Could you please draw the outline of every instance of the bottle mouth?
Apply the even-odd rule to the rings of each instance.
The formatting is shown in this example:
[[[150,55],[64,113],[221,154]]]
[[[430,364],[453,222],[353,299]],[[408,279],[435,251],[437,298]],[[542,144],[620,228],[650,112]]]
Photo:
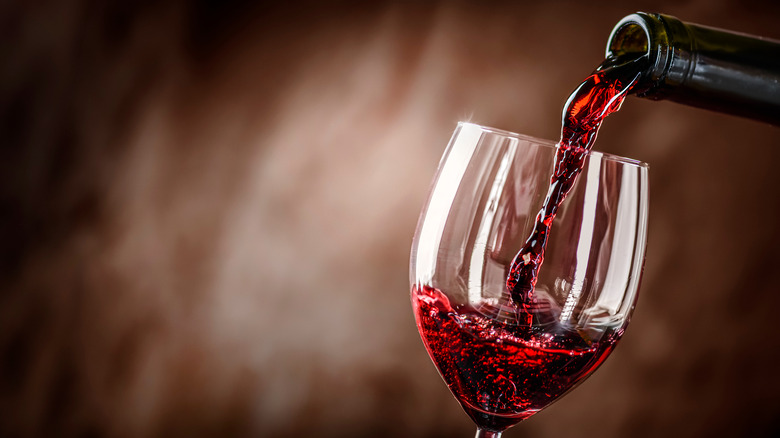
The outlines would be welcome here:
[[[642,75],[641,85],[634,88],[633,93],[641,97],[660,98],[664,85],[684,83],[690,70],[691,60],[692,41],[684,24],[674,17],[653,13],[638,12],[622,18],[613,28],[606,46],[606,57],[614,59],[627,58],[631,59],[644,58],[647,66]],[[671,38],[674,38],[674,48],[672,46]]]
[[[636,57],[644,55],[650,55],[650,31],[645,20],[638,14],[632,14],[622,19],[614,28],[609,38],[606,53],[606,57],[624,57],[629,56]]]

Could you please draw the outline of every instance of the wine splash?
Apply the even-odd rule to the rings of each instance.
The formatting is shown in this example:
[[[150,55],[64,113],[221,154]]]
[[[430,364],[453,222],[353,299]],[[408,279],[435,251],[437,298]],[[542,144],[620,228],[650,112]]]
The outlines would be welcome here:
[[[644,68],[645,57],[633,57],[629,59],[617,57],[605,60],[570,96],[563,110],[562,132],[547,195],[542,207],[536,217],[532,232],[510,266],[506,286],[517,312],[518,323],[525,325],[532,325],[537,302],[534,292],[539,270],[543,262],[545,249],[551,228],[559,207],[573,187],[597,136],[601,124],[608,115],[618,110],[630,90],[638,81]]]
[[[556,333],[545,332],[534,328],[509,325],[481,315],[479,311],[466,305],[454,309],[445,295],[432,287],[423,286],[412,289],[412,300],[416,321],[424,343],[445,381],[466,412],[481,429],[499,432],[534,414],[574,387],[599,366],[614,347],[621,332],[611,332],[593,343],[574,330],[562,330]]]

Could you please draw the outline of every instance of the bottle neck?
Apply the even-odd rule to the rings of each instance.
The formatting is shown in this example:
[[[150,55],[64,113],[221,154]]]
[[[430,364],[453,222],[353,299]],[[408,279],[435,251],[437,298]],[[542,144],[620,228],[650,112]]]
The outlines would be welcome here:
[[[645,67],[640,80],[632,91],[638,96],[657,100],[668,100],[725,113],[732,114],[780,125],[780,42],[683,22],[671,16],[639,12],[625,17],[615,26],[609,38],[606,53],[608,58],[633,56],[644,58]]]

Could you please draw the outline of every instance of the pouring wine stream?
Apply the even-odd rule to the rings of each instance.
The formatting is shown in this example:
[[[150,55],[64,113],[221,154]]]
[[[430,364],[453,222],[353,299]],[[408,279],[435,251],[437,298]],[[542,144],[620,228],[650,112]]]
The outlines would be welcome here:
[[[506,282],[506,286],[515,309],[518,324],[529,326],[545,307],[539,306],[534,293],[539,271],[542,264],[549,234],[558,209],[574,185],[597,136],[601,124],[608,115],[618,110],[631,89],[639,81],[646,57],[631,56],[628,60],[621,57],[607,58],[570,96],[564,107],[561,137],[546,198],[541,209],[537,214],[532,232],[512,262]]]

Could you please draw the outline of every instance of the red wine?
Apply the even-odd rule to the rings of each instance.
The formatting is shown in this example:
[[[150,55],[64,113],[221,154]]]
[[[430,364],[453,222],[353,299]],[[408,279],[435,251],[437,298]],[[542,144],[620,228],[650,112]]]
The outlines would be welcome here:
[[[510,319],[495,318],[495,308],[487,312],[470,304],[452,306],[448,298],[440,291],[427,285],[415,285],[411,294],[417,324],[426,348],[445,381],[466,412],[481,430],[500,432],[544,408],[573,387],[598,367],[614,347],[622,332],[620,327],[579,330],[555,317],[549,300],[535,297],[534,289],[552,224],[558,209],[575,183],[605,117],[618,109],[645,67],[646,57],[608,59],[573,92],[564,108],[561,140],[558,145],[554,168],[546,198],[536,218],[532,232],[510,266],[506,284],[512,306],[509,310]]]
[[[572,188],[585,163],[585,159],[595,141],[601,122],[610,114],[618,110],[631,88],[638,80],[646,62],[646,57],[617,58],[608,59],[571,94],[564,108],[561,139],[558,145],[554,168],[546,198],[541,209],[536,217],[533,230],[511,264],[506,283],[512,301],[517,309],[518,322],[528,325],[532,325],[537,303],[534,292],[539,269],[543,262],[546,245],[557,210]]]
[[[586,334],[566,329],[563,325],[554,330],[505,323],[484,316],[476,309],[468,305],[452,307],[446,296],[434,288],[424,286],[413,288],[411,295],[416,321],[425,346],[445,381],[466,412],[481,429],[500,432],[539,411],[573,387],[599,366],[613,348],[620,334],[616,331],[606,333],[597,341],[590,341]]]
[[[597,333],[580,330],[553,317],[549,301],[535,297],[534,289],[552,224],[558,209],[575,183],[605,117],[618,109],[645,67],[645,58],[609,58],[572,93],[564,108],[561,140],[558,145],[554,168],[546,199],[536,219],[533,231],[511,264],[506,283],[512,306],[509,310],[515,318],[503,319],[485,315],[494,314],[468,304],[453,306],[441,291],[426,285],[416,285],[412,291],[412,301],[419,330],[429,353],[444,379],[466,412],[481,429],[500,432],[544,408],[574,386],[599,366],[612,349],[622,333],[622,328],[603,328]]]

